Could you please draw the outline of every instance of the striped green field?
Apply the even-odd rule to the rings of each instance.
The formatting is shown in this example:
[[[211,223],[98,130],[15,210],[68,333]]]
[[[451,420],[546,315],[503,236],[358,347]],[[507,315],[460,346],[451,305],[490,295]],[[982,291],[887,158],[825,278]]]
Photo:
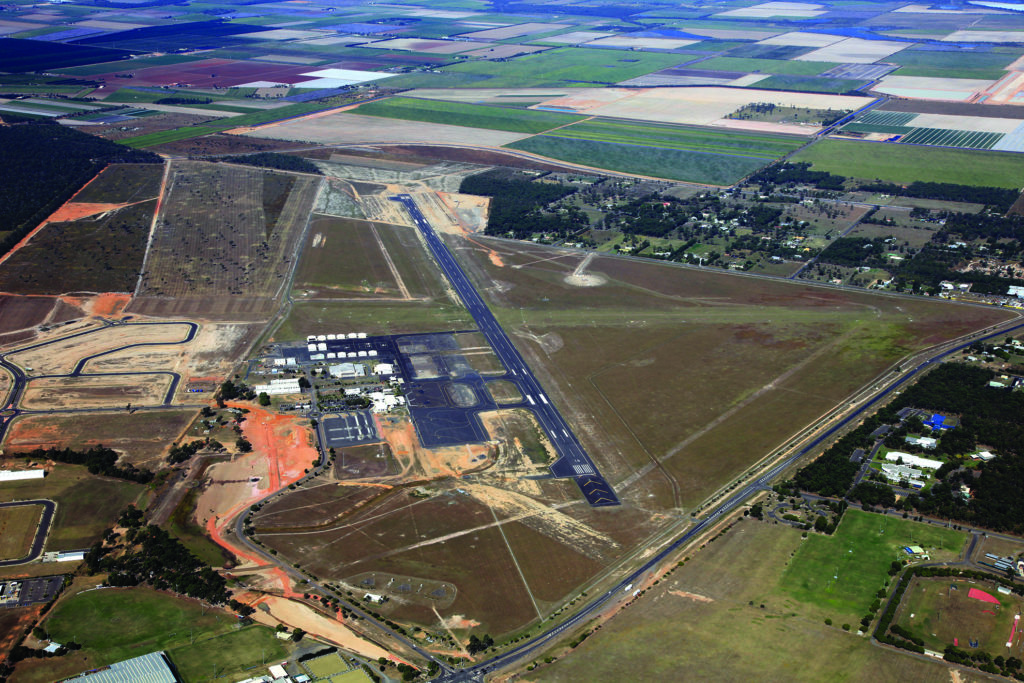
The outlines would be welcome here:
[[[493,106],[400,97],[396,97],[385,100],[372,102],[358,107],[355,113],[373,116],[514,132],[531,133],[535,134],[583,120],[583,116],[553,112],[506,108]]]
[[[768,160],[776,159],[800,147],[807,139],[795,136],[750,133],[733,130],[611,121],[605,120],[590,120],[559,129],[548,136],[621,144],[750,157]]]
[[[1001,133],[925,128],[915,128],[901,139],[900,143],[979,149],[990,149],[1005,136]]]

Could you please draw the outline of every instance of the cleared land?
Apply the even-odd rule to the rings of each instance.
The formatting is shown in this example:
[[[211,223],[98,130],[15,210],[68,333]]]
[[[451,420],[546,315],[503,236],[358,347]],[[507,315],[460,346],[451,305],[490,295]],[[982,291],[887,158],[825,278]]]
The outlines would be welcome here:
[[[966,533],[890,516],[885,516],[849,509],[833,536],[813,535],[804,542],[784,574],[782,583],[789,594],[801,602],[817,605],[823,613],[838,622],[855,622],[866,613],[877,592],[889,579],[887,572],[891,562],[906,558],[903,546],[914,545],[921,546],[935,562],[956,560],[966,540]]]
[[[980,151],[917,147],[889,146],[879,143],[833,140],[824,140],[799,152],[792,160],[811,162],[814,169],[862,179],[875,179],[904,184],[916,181],[953,183],[959,184],[1015,188],[1024,187],[1024,168],[1017,154]]]
[[[90,475],[84,467],[57,464],[44,480],[34,480],[7,482],[0,490],[0,502],[38,498],[47,498],[57,502],[57,510],[46,546],[46,551],[88,549],[99,537],[103,530],[112,526],[122,509],[146,491],[145,486],[125,481]]]
[[[204,608],[198,601],[178,598],[146,588],[110,589],[83,592],[61,601],[46,620],[45,627],[54,639],[63,642],[74,640],[82,644],[83,649],[60,659],[48,660],[46,669],[26,668],[26,681],[51,680],[156,650],[166,650],[185,682],[209,681],[215,669],[219,677],[235,673],[239,679],[248,668],[285,657],[289,651],[288,646],[275,637],[271,629],[260,626],[253,626],[237,630],[237,617],[219,609]]]
[[[581,120],[583,117],[559,113],[506,108],[400,97],[363,104],[356,110],[359,114],[443,124],[526,133],[538,133]]]
[[[129,405],[136,406],[162,406],[172,378],[165,375],[154,375],[145,378],[116,376],[88,377],[35,378],[28,381],[20,402],[20,408],[42,410],[113,407]]]
[[[159,164],[113,164],[104,169],[98,176],[75,195],[72,201],[82,203],[132,203],[156,197],[160,194],[163,166]]]
[[[58,294],[68,292],[129,292],[134,289],[143,260],[156,200],[150,200],[121,207],[107,205],[93,215],[75,220],[49,223],[24,246],[11,254],[0,269],[0,290],[28,294]]]
[[[290,315],[275,333],[275,338],[281,340],[303,339],[310,334],[326,334],[342,329],[356,329],[372,334],[389,334],[469,329],[475,325],[469,313],[460,305],[416,301],[391,303],[350,301],[341,302],[312,301],[308,302],[297,302],[292,308]]]
[[[542,682],[648,680],[751,680],[781,682],[792,680],[792,662],[800,662],[800,677],[809,680],[838,680],[851,681],[908,680],[949,683],[949,668],[938,662],[921,661],[874,645],[835,626],[830,627],[784,593],[782,569],[801,545],[799,530],[743,520],[723,537],[713,542],[605,624],[572,652],[526,674],[529,679]],[[652,643],[657,644],[658,656],[652,656]]]
[[[156,224],[138,294],[144,297],[198,300],[202,303],[231,296],[254,297],[268,305],[280,294],[293,260],[297,242],[316,197],[321,180],[313,177],[291,175],[244,167],[188,161],[175,161],[172,165],[166,193]]]
[[[6,560],[19,559],[28,555],[43,509],[40,505],[26,505],[9,508],[0,508],[0,560]]]
[[[443,297],[446,291],[435,266],[412,228],[368,221],[317,216],[312,223],[295,280],[296,298],[338,299],[357,298],[380,299],[397,299]]]
[[[124,460],[140,467],[156,468],[169,443],[175,441],[194,416],[194,411],[173,410],[169,411],[148,411],[131,414],[92,414],[23,416],[13,423],[6,436],[2,447],[19,451],[41,448],[66,448],[78,449],[102,445],[120,452]]]

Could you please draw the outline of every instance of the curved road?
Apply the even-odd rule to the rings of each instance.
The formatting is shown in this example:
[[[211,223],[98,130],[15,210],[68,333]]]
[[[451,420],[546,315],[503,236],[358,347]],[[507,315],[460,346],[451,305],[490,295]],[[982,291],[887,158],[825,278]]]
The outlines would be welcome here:
[[[42,554],[44,543],[56,510],[56,502],[46,499],[0,503],[0,509],[34,505],[40,505],[44,508],[28,555],[19,559],[0,561],[0,567],[8,567],[21,565],[34,561]]]

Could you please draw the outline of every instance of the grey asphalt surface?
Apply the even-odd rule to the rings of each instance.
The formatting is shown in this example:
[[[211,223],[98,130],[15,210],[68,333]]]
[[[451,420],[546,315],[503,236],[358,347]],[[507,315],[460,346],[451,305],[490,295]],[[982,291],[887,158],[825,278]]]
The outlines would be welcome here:
[[[556,407],[552,404],[528,365],[516,349],[451,253],[415,204],[411,196],[404,193],[390,198],[404,205],[424,237],[436,260],[496,354],[510,374],[515,377],[531,410],[551,441],[559,457],[550,469],[557,478],[574,478],[590,504],[594,507],[619,505],[618,499],[582,446]]]
[[[22,565],[36,560],[42,555],[44,543],[56,510],[56,502],[46,499],[29,500],[5,503],[0,504],[0,509],[32,505],[40,505],[44,508],[28,555],[22,558],[0,561],[0,567],[8,567]]]

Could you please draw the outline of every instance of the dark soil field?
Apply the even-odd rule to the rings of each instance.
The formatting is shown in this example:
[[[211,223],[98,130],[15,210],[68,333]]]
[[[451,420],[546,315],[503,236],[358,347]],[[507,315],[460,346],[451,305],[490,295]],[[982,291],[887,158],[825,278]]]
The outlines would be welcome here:
[[[282,141],[270,139],[260,139],[243,136],[219,133],[207,136],[164,143],[150,148],[154,152],[173,155],[190,155],[195,156],[229,154],[239,154],[290,149],[295,149],[298,145],[292,141]],[[138,132],[133,134],[141,134],[180,127],[180,126]],[[302,145],[303,150],[314,145]]]
[[[295,495],[289,495],[263,507],[252,519],[258,531],[282,531],[286,530],[308,532],[333,524],[374,498],[383,494],[385,490],[378,487],[351,486],[328,483],[298,489]]]
[[[0,333],[5,335],[28,328],[32,328],[45,321],[57,302],[54,298],[5,295],[0,295]],[[6,269],[0,269],[1,274]]]
[[[154,199],[73,221],[49,224],[33,237],[31,241],[9,257],[0,270],[0,290],[28,294],[57,294],[82,291],[99,292],[130,292],[134,290],[143,260],[153,214],[158,202]],[[114,194],[113,186],[106,183],[94,193]],[[152,189],[141,186],[132,187],[126,184],[124,194]]]
[[[131,82],[133,86],[159,86],[179,84],[187,84],[193,88],[231,87],[258,80],[302,80],[300,74],[311,69],[307,66],[286,65],[263,62],[258,63],[223,59],[206,59],[203,60],[131,70],[134,76]],[[116,74],[124,72],[115,70],[107,73],[92,75],[92,79],[106,82],[119,83]]]
[[[334,470],[334,476],[339,479],[360,479],[368,477],[378,477],[399,474],[400,468],[387,443],[381,443],[337,449]]]
[[[676,493],[662,504],[691,507],[908,353],[1007,317],[1002,311],[813,288],[628,259],[598,258],[587,271],[604,278],[605,285],[578,288],[563,281],[581,258],[541,247],[477,240],[496,251],[501,268],[479,250],[459,250],[478,283],[498,283],[500,287],[482,286],[503,322],[612,483],[620,486],[619,495],[645,501],[649,487],[632,488],[648,474],[662,477]]]
[[[159,113],[113,124],[105,127],[95,126],[90,130],[95,130],[97,135],[106,139],[115,141],[136,136],[177,129],[185,126],[198,125],[216,119],[214,117],[168,112],[166,113]]]
[[[113,164],[104,169],[99,175],[74,196],[73,201],[81,203],[114,203],[119,204],[132,203],[157,197],[159,193],[164,166],[157,164]]]
[[[6,434],[2,447],[22,451],[38,448],[86,448],[96,445],[103,445],[122,453],[122,461],[155,470],[164,465],[161,459],[169,444],[176,440],[195,415],[195,411],[187,410],[171,411],[147,411],[130,414],[89,414],[24,416],[15,421]]]

